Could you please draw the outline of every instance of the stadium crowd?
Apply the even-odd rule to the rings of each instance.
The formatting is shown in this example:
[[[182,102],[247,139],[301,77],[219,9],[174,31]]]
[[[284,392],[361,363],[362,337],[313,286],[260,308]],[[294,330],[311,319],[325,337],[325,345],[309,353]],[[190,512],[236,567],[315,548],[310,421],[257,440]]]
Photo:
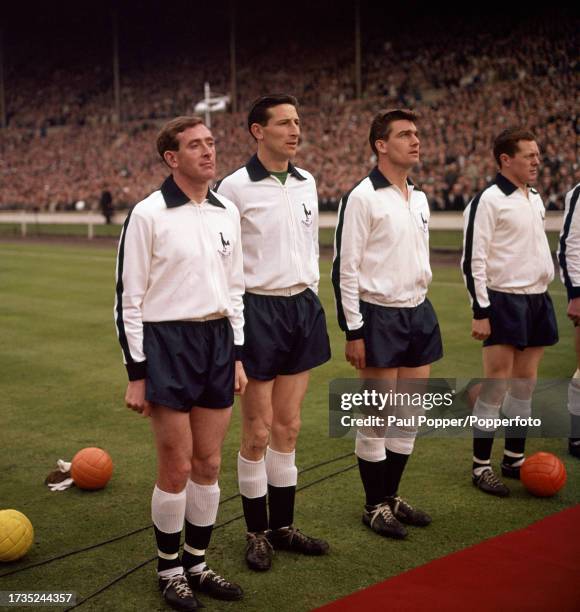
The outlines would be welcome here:
[[[577,53],[577,22],[555,23],[530,20],[508,34],[473,30],[425,33],[412,39],[378,37],[364,42],[362,73],[362,98],[356,100],[351,48],[324,41],[314,50],[302,40],[274,52],[261,52],[271,41],[262,38],[238,60],[238,95],[240,112],[213,114],[212,126],[217,142],[220,177],[243,164],[252,148],[245,124],[245,109],[253,98],[267,91],[288,91],[300,99],[303,137],[297,162],[316,174],[322,208],[335,208],[338,200],[374,162],[367,140],[371,116],[380,108],[398,106],[414,108],[419,114],[422,154],[414,179],[427,193],[433,210],[462,210],[472,196],[494,176],[496,171],[489,147],[494,135],[505,125],[524,124],[536,133],[544,157],[538,187],[548,208],[562,208],[564,193],[579,180],[577,93],[580,82],[580,64]],[[73,62],[64,63],[58,51],[30,64],[30,70],[17,72],[7,90],[8,127],[0,131],[0,208],[69,209],[79,200],[96,210],[103,190],[111,191],[116,206],[130,206],[158,187],[166,172],[151,145],[161,122],[175,115],[191,113],[207,79],[215,91],[227,92],[229,84],[228,55],[209,51],[194,63],[183,53],[183,60],[166,62],[162,52],[146,63],[128,62],[123,70],[121,94],[122,121],[117,123],[112,103],[112,80],[104,65],[77,54]]]

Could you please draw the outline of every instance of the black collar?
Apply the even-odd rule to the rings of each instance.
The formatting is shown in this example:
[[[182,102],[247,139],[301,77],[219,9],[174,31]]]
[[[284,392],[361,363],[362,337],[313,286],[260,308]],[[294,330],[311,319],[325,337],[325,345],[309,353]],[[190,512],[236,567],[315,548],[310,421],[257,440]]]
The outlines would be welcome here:
[[[270,173],[263,165],[256,154],[247,162],[246,167],[250,179],[254,182],[260,181],[270,176]],[[306,177],[299,173],[297,169],[288,161],[288,173],[302,181],[306,180]]]
[[[183,192],[175,182],[172,174],[166,178],[161,187],[161,192],[168,208],[172,208],[181,206],[190,202],[190,198]],[[225,208],[225,207],[212,191],[208,188],[206,198],[210,204],[218,207]]]
[[[511,195],[513,193],[519,188],[515,185],[501,173],[497,173],[495,180],[495,183],[503,193],[507,196]]]
[[[225,206],[213,192],[208,188],[208,191],[206,197],[209,203],[215,206],[220,207],[224,209],[226,208]]]
[[[378,166],[375,166],[368,176],[375,190],[392,186],[392,184],[383,174],[379,169]],[[414,186],[413,182],[407,177],[407,185]]]

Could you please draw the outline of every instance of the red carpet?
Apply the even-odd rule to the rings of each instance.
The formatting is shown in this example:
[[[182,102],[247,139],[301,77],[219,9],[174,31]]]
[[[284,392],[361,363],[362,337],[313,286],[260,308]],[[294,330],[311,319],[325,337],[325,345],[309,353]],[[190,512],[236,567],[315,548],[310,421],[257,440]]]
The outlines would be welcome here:
[[[341,599],[318,609],[325,612],[370,612],[384,610],[413,612],[431,609],[446,611],[485,612],[509,611],[580,612],[580,504],[532,524],[523,529],[496,537],[431,562]]]

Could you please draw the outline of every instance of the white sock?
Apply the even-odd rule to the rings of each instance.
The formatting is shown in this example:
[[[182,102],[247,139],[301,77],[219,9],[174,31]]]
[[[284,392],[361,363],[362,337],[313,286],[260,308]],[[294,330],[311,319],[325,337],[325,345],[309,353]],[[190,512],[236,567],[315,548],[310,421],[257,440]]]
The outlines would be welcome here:
[[[163,491],[156,485],[153,492],[151,506],[152,520],[155,526],[161,531],[165,533],[174,533],[179,532],[183,529],[186,503],[186,489],[178,493],[171,493]]]
[[[201,485],[189,480],[186,487],[187,495],[187,499],[185,511],[185,517],[189,523],[201,527],[209,526],[215,524],[219,505],[220,493],[220,489],[217,482],[210,485]]]
[[[265,496],[267,493],[267,477],[266,466],[264,457],[257,461],[250,460],[245,458],[239,452],[237,462],[239,490],[241,495],[249,499],[253,499]]]
[[[496,431],[497,427],[493,421],[499,418],[500,406],[486,403],[479,398],[477,398],[472,412],[473,416],[483,420],[482,422],[478,422],[474,427],[482,431],[489,432]]]
[[[532,413],[532,399],[521,399],[513,397],[509,392],[505,395],[501,410],[504,415],[509,418],[514,419],[518,417],[525,419],[530,417]]]
[[[183,568],[179,560],[179,541],[184,522],[186,499],[186,489],[178,493],[170,493],[162,490],[156,485],[153,491],[151,505],[151,511],[152,519],[156,529],[155,536],[157,546],[158,564],[157,568],[160,577],[165,579],[183,573]]]
[[[356,435],[355,446],[355,455],[362,460],[374,463],[386,460],[385,444],[386,446],[386,439],[376,437],[369,437],[367,436],[359,430]]]
[[[395,425],[389,425],[387,428],[384,444],[387,449],[392,452],[405,455],[411,455],[413,451],[417,432],[411,432],[398,427]]]
[[[266,452],[265,461],[267,476],[267,480],[268,484],[278,487],[283,487],[296,486],[297,482],[297,469],[295,463],[295,451],[288,453],[284,453],[276,451],[268,447]]]

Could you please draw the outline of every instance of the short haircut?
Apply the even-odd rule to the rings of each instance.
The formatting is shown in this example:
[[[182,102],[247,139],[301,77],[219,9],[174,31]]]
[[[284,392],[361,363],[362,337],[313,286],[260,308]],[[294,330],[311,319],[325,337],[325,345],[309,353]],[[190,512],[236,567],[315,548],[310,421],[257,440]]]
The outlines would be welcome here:
[[[176,136],[187,129],[204,123],[201,117],[193,115],[190,116],[181,116],[173,119],[164,125],[157,137],[157,150],[163,161],[165,161],[164,154],[167,151],[177,151],[179,148],[179,143]]]
[[[413,122],[417,122],[417,116],[412,110],[404,109],[388,109],[380,111],[376,114],[372,121],[369,136],[369,143],[374,154],[378,157],[378,152],[375,145],[376,140],[385,140],[389,138],[392,122],[399,120],[405,120]]]
[[[248,129],[251,135],[251,127],[255,122],[265,127],[270,117],[268,110],[273,107],[283,104],[289,104],[297,108],[298,106],[298,101],[294,96],[287,94],[272,94],[270,95],[258,97],[251,105],[248,115]]]
[[[517,127],[510,127],[499,134],[495,139],[493,145],[493,154],[498,167],[501,168],[500,155],[505,154],[511,157],[515,156],[519,149],[518,144],[519,141],[535,141],[536,137],[532,132],[525,128]]]

